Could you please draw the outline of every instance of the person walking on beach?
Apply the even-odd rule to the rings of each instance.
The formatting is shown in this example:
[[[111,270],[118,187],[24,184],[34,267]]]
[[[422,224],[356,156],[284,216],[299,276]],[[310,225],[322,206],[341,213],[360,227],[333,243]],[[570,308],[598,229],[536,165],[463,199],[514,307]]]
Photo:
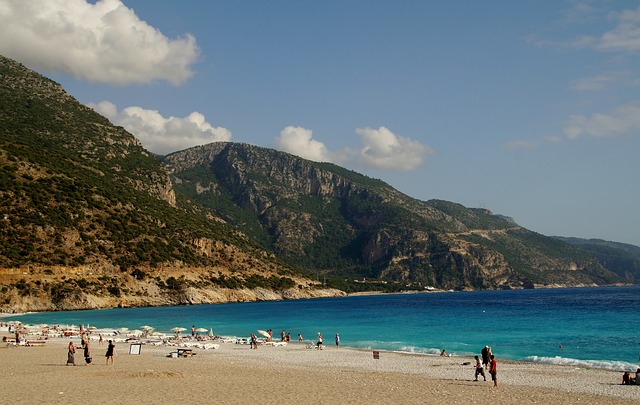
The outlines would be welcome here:
[[[92,361],[92,359],[90,351],[90,344],[88,340],[86,342],[85,340],[84,351],[84,356],[86,364],[87,365],[89,365]]]
[[[74,345],[72,341],[69,342],[68,351],[68,357],[66,365],[68,365],[67,366],[71,364],[74,366],[76,365],[75,362],[75,354],[76,350]]]
[[[476,361],[475,368],[475,380],[473,381],[478,381],[478,376],[482,374],[484,381],[486,381],[486,376],[484,370],[484,368],[480,361],[479,357],[476,354],[474,357]]]
[[[109,360],[111,360],[111,365],[113,365],[114,361],[115,344],[114,344],[112,340],[108,340],[108,346],[107,351],[105,355],[106,359],[106,364],[109,365]]]
[[[103,338],[102,334],[99,334],[99,345],[102,345],[103,343]]]
[[[303,343],[303,338],[301,334],[299,332],[298,335],[298,341],[299,343]]]
[[[323,350],[323,346],[322,348],[323,342],[323,338],[321,333],[319,332],[318,331],[317,338],[317,344],[318,350]]]
[[[489,371],[491,375],[492,379],[494,383],[493,387],[496,388],[498,387],[497,370],[497,366],[496,362],[495,357],[496,356],[492,355],[490,357],[490,367]]]
[[[336,333],[335,338],[335,343],[337,348],[339,348],[340,342],[340,337],[338,333]]]

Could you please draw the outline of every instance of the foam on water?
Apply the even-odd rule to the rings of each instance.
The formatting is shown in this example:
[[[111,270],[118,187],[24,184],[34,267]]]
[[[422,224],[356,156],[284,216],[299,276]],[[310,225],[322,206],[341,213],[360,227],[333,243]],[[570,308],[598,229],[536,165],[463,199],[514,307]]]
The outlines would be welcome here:
[[[536,363],[560,365],[567,365],[579,367],[585,367],[607,369],[617,371],[627,371],[634,372],[639,366],[635,364],[626,362],[601,360],[583,360],[559,357],[560,356],[552,357],[529,356],[522,360]]]

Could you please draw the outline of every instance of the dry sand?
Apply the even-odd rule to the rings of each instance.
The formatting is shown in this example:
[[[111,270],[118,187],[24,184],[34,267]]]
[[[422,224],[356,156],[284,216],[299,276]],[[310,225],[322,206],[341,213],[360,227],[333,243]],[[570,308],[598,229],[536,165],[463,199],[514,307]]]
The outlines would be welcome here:
[[[277,404],[293,403],[312,404],[502,404],[529,403],[552,404],[640,404],[640,386],[620,386],[622,373],[606,370],[501,361],[498,356],[499,388],[492,388],[492,382],[473,382],[474,370],[471,365],[461,365],[473,359],[454,357],[440,357],[381,352],[378,360],[373,359],[372,351],[329,347],[321,351],[306,348],[303,344],[291,343],[285,347],[263,347],[253,351],[246,345],[222,343],[217,350],[194,349],[196,355],[188,358],[169,358],[165,356],[176,348],[159,346],[142,346],[141,355],[129,355],[129,344],[117,343],[114,365],[105,365],[106,344],[92,344],[93,364],[85,367],[80,349],[76,355],[77,366],[66,366],[68,339],[50,339],[44,347],[0,347],[0,403],[45,403],[49,404],[112,403],[172,403]]]

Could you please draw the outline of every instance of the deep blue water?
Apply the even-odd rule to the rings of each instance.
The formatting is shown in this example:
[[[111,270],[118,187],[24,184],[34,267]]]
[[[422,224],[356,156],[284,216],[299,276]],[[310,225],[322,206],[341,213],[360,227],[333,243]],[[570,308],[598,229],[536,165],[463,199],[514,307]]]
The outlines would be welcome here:
[[[640,286],[622,287],[436,293],[383,295],[289,301],[77,311],[26,314],[16,317],[24,323],[73,324],[89,324],[102,328],[120,328],[138,329],[142,325],[150,325],[166,333],[175,326],[213,328],[216,334],[227,336],[247,336],[258,329],[273,329],[276,337],[282,329],[291,333],[293,340],[299,332],[308,340],[314,340],[318,331],[323,333],[326,344],[332,344],[335,333],[340,333],[342,346],[436,354],[442,349],[453,355],[477,354],[484,345],[490,345],[498,358],[556,363],[587,365],[615,369],[635,369],[640,359]]]

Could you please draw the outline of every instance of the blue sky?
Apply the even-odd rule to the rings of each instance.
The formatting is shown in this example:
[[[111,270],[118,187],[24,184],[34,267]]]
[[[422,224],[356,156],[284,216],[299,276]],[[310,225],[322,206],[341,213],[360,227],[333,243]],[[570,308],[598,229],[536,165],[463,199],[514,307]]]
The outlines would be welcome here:
[[[564,1],[560,0],[484,1],[367,1],[359,0],[287,1],[105,0],[4,0],[0,6],[0,52],[61,83],[68,92],[136,135],[150,151],[162,154],[213,141],[228,140],[275,148],[313,160],[333,162],[384,181],[418,199],[443,199],[513,217],[520,225],[543,234],[597,238],[640,245],[640,158],[640,1]]]

